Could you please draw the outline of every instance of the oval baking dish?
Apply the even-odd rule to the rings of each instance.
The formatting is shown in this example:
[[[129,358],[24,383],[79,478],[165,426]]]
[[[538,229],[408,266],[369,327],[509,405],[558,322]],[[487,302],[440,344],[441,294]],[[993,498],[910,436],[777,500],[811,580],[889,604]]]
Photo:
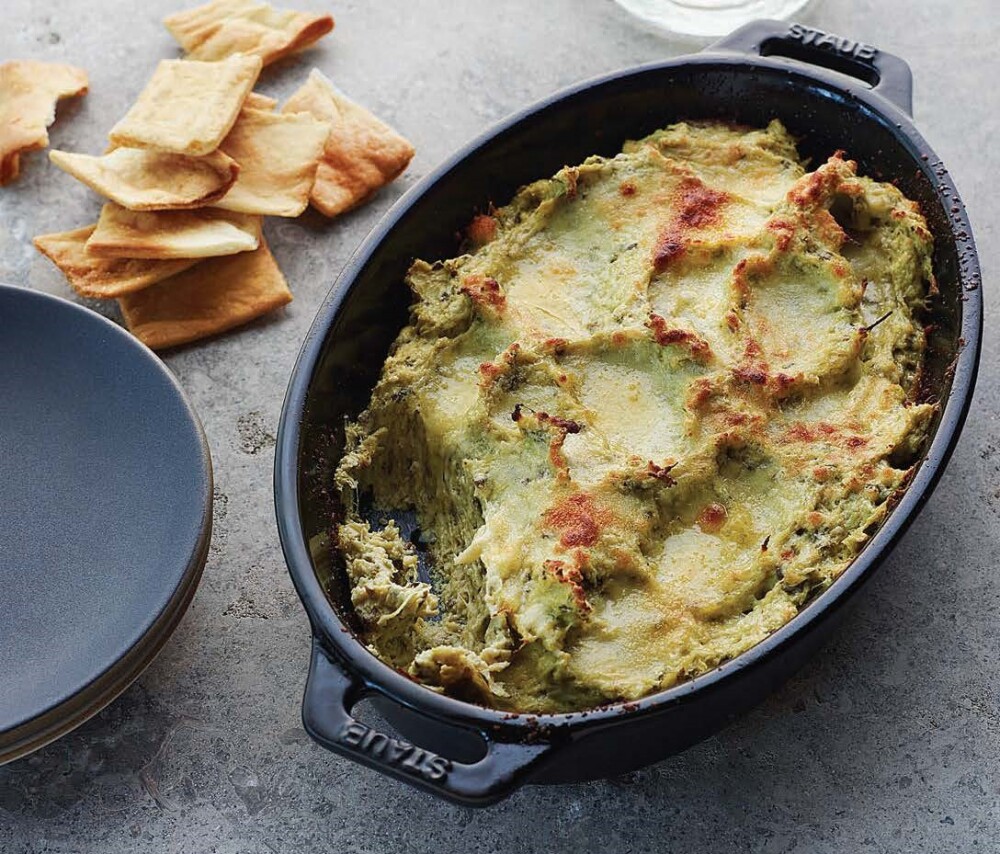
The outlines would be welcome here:
[[[320,309],[294,367],[282,414],[275,464],[276,509],[283,551],[314,631],[313,652],[302,716],[308,732],[325,747],[452,800],[473,804],[495,802],[523,783],[577,781],[622,773],[671,755],[712,733],[774,689],[815,651],[846,603],[882,561],[926,501],[954,447],[970,401],[978,363],[982,304],[979,266],[968,220],[948,173],[915,128],[910,117],[911,77],[905,62],[867,45],[796,25],[760,21],[738,31],[700,54],[626,70],[574,86],[508,119],[460,151],[403,197],[353,256]],[[700,677],[638,701],[569,714],[530,716],[507,714],[440,695],[408,679],[376,658],[356,636],[343,572],[329,546],[328,534],[339,510],[329,488],[343,445],[343,425],[365,407],[391,344],[407,320],[409,296],[402,282],[412,258],[441,259],[455,254],[458,233],[476,210],[508,200],[519,186],[593,154],[614,155],[623,143],[681,119],[717,119],[761,127],[778,117],[800,141],[800,152],[819,163],[838,148],[859,162],[859,173],[894,184],[920,204],[936,239],[934,266],[941,293],[933,299],[923,388],[941,404],[909,486],[863,551],[828,590],[756,647]],[[401,736],[381,732],[351,717],[353,704],[369,695]]]

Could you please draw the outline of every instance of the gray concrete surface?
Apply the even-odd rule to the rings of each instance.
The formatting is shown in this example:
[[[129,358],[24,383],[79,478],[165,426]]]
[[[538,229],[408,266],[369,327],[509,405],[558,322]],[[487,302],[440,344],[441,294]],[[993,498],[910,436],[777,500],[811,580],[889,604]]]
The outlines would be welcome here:
[[[487,812],[449,806],[322,751],[300,729],[299,703],[307,665],[308,630],[281,559],[272,515],[271,470],[278,410],[298,345],[326,289],[354,248],[398,196],[458,145],[506,113],[579,78],[685,51],[685,46],[646,33],[609,0],[338,0],[336,32],[323,46],[266,72],[262,89],[284,97],[316,66],[412,138],[419,152],[408,174],[363,209],[330,223],[313,214],[296,221],[269,220],[266,233],[297,298],[284,314],[221,339],[175,353],[166,360],[191,396],[208,432],[216,466],[215,536],[203,583],[179,630],[154,664],[123,697],[72,735],[0,771],[0,852],[244,854],[271,852],[561,852],[565,851],[942,852],[1000,851],[1000,570],[1000,436],[997,332],[989,324],[976,403],[958,451],[932,501],[832,643],[788,685],[724,733],[665,763],[620,779],[583,785],[526,789]],[[984,266],[989,322],[995,320],[1000,168],[999,14],[993,0],[822,0],[808,15],[818,25],[876,43],[907,58],[915,71],[917,120],[953,173],[972,214]],[[159,21],[176,0],[2,0],[0,59],[23,57],[79,63],[91,74],[91,95],[62,109],[51,138],[56,146],[94,153],[160,59],[176,53]],[[31,235],[88,223],[100,207],[96,196],[49,165],[43,155],[31,155],[19,183],[0,192],[0,279],[70,297],[61,276],[30,247]]]

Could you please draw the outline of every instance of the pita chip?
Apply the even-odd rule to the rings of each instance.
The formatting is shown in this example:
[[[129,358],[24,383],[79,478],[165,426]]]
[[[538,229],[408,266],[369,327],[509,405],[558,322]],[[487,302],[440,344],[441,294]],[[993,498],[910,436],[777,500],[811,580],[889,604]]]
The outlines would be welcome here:
[[[191,58],[201,60],[218,60],[239,53],[260,56],[265,66],[289,54],[307,48],[334,28],[333,18],[328,14],[317,14],[276,9],[266,3],[253,0],[213,0],[205,5],[171,15],[163,21],[166,27]]]
[[[221,333],[249,322],[290,302],[292,297],[285,280],[263,239],[257,251],[204,261],[175,276],[143,290],[120,298],[119,304],[127,326],[134,335],[152,349],[166,349]]]
[[[261,62],[260,57],[236,55],[219,62],[201,62],[185,60],[162,60],[150,80],[126,115],[112,129],[109,136],[115,147],[144,148],[196,156],[205,155],[215,150],[234,124],[245,99],[252,89],[260,72]]]
[[[291,96],[282,109],[284,113],[307,112],[331,125],[311,194],[311,202],[322,213],[331,217],[357,206],[377,190],[397,177],[408,165],[414,154],[413,146],[394,130],[337,90],[329,80],[317,70],[313,70],[305,84]]]
[[[18,177],[21,153],[43,148],[49,144],[47,128],[55,119],[56,102],[64,98],[79,96],[87,93],[88,81],[85,71],[68,65],[30,61],[11,61],[0,64],[0,186]]]
[[[277,99],[272,98],[257,92],[250,92],[244,101],[242,107],[244,109],[252,109],[264,111],[273,111],[277,105]]]
[[[224,196],[235,183],[240,167],[234,160],[218,150],[201,157],[154,151],[146,149],[118,148],[100,157],[54,150],[49,153],[50,160],[57,166],[107,198],[126,208],[136,211],[198,208],[213,203]]]
[[[186,211],[131,211],[113,203],[106,203],[102,209],[96,228],[86,244],[86,251],[97,257],[159,259],[196,258],[235,254],[258,249],[261,233],[261,221],[259,217],[209,208]]]
[[[213,204],[219,208],[247,213],[291,217],[299,216],[307,206],[319,162],[330,127],[306,113],[285,114],[244,108],[233,129],[220,146],[221,150],[240,164],[240,173],[235,183],[226,195]]]
[[[90,255],[84,246],[94,230],[95,224],[69,231],[36,236],[33,242],[36,248],[59,268],[75,291],[81,296],[105,299],[119,297],[142,289],[180,272],[196,263],[198,259],[155,260],[133,259],[107,259]]]

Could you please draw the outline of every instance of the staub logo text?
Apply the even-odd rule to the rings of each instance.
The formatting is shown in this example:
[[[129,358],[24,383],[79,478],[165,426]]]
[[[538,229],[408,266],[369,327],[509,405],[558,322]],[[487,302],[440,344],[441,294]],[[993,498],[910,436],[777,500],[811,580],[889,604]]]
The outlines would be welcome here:
[[[855,40],[798,24],[793,24],[789,26],[788,36],[806,45],[828,50],[863,61],[870,61],[874,59],[877,53],[877,49],[871,45],[859,42]]]
[[[452,766],[449,760],[399,739],[393,738],[378,732],[357,721],[352,721],[344,726],[339,735],[339,740],[346,745],[359,749],[374,759],[399,767],[411,773],[431,781],[440,781],[446,778]]]

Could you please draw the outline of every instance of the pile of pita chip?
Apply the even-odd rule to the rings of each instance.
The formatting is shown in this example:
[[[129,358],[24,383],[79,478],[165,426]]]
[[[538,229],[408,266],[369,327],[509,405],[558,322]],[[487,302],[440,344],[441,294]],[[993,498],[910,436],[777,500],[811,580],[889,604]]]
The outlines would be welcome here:
[[[189,58],[203,60],[219,60],[237,53],[259,56],[265,66],[292,53],[307,48],[334,28],[333,18],[328,14],[315,14],[275,9],[266,3],[249,0],[213,0],[205,5],[169,16],[163,21],[166,27],[183,48]]]
[[[169,210],[199,208],[221,199],[235,183],[240,167],[237,162],[218,150],[204,156],[196,157],[170,152],[131,148],[116,148],[104,155],[96,156],[53,150],[50,154],[51,161],[60,168],[108,199],[132,211]]]
[[[206,62],[183,60],[164,60],[160,62],[151,79],[127,113],[109,132],[110,142],[117,147],[143,148],[194,156],[207,155],[217,149],[236,121],[246,97],[256,82],[262,67],[259,57],[236,55],[219,62]]]
[[[244,108],[237,123],[222,144],[221,151],[240,164],[239,175],[231,188],[215,205],[228,211],[295,218],[304,211],[308,203],[326,140],[331,126],[307,113],[280,113],[269,110]]]
[[[110,132],[111,150],[100,156],[51,151],[51,161],[108,199],[96,223],[67,232],[36,237],[35,246],[62,270],[73,288],[86,297],[117,298],[129,329],[151,347],[168,348],[234,328],[291,301],[291,293],[263,238],[260,212],[229,211],[215,207],[237,184],[243,165],[224,151],[223,144],[241,122],[246,103],[263,65],[260,57],[236,55],[217,62],[163,60],[133,106]],[[316,172],[319,148],[305,168]],[[262,97],[253,102],[266,107],[270,102]]]
[[[414,149],[408,141],[365,109],[337,90],[321,72],[313,70],[305,84],[291,96],[282,109],[283,113],[304,112],[330,124],[331,129],[326,141],[310,198],[313,206],[326,216],[332,217],[359,205],[378,189],[389,183],[405,170],[414,155]]]
[[[257,250],[261,239],[261,217],[208,208],[186,211],[131,211],[113,203],[106,203],[103,208],[98,221],[86,245],[87,251],[96,257],[159,260],[214,257]]]
[[[310,204],[329,217],[355,207],[406,169],[415,151],[403,137],[338,91],[316,70],[279,111],[277,101],[253,90],[263,65],[315,41],[333,27],[332,17],[278,10],[253,0],[214,0],[206,5],[168,18],[166,24],[188,53],[188,59],[162,61],[132,107],[110,132],[110,149],[99,155],[51,151],[50,161],[107,199],[97,222],[74,230],[35,237],[35,247],[57,265],[80,296],[117,300],[128,328],[151,348],[164,349],[218,334],[279,308],[293,298],[265,242],[261,226],[263,216],[298,217]]]
[[[164,261],[118,258],[100,258],[88,252],[86,245],[96,226],[91,225],[65,232],[35,237],[34,245],[58,266],[76,292],[82,296],[100,299],[114,299],[142,289],[168,278],[194,265],[198,259],[185,259]]]
[[[127,325],[132,333],[154,350],[188,343],[232,329],[286,304],[292,299],[283,276],[265,244],[255,251],[209,259],[156,285],[139,290],[118,300]]]
[[[57,101],[65,98],[81,96],[88,91],[88,78],[84,71],[69,65],[28,61],[11,61],[0,64],[0,187],[18,177],[20,170],[20,157],[22,153],[47,147],[49,141],[46,129],[54,122]]]

